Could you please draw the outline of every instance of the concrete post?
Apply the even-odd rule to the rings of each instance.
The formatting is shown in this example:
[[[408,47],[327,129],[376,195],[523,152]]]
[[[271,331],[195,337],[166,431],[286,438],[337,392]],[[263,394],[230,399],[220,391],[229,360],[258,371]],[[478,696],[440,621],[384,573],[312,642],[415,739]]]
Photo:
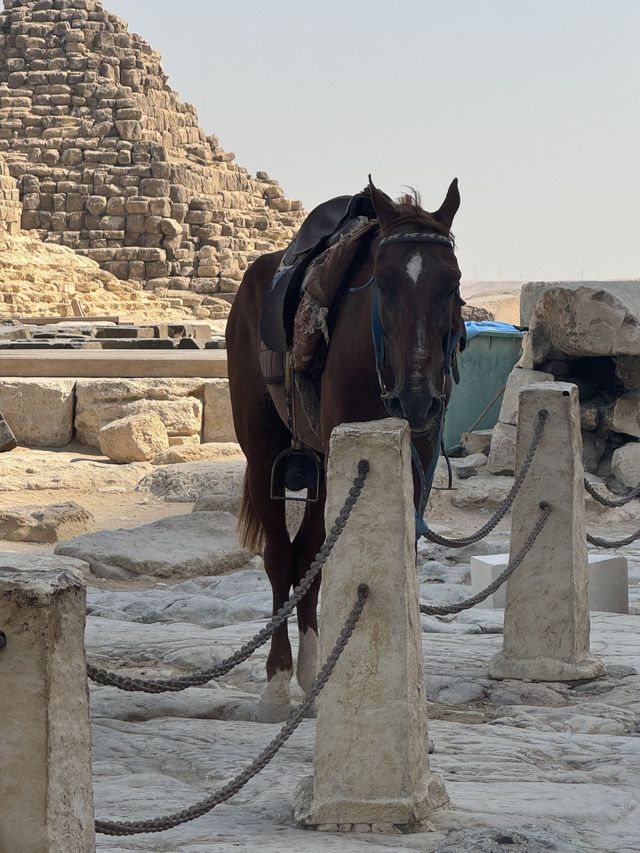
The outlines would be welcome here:
[[[528,385],[520,393],[516,470],[520,467],[530,445],[539,410],[547,409],[548,416],[543,435],[527,477],[515,501],[512,513],[511,557],[520,552],[539,515],[539,502],[546,501],[552,506],[552,511],[543,530],[524,561],[507,583],[503,649],[490,664],[490,677],[539,681],[567,681],[597,677],[605,672],[603,663],[590,655],[590,622],[588,602],[588,569],[585,525],[582,450],[578,391],[576,385],[560,382],[545,382]]]
[[[85,584],[80,574],[73,570],[22,570],[0,567],[0,629],[6,636],[6,646],[0,652],[0,718],[2,729],[0,737],[0,853],[90,853],[95,850],[94,819],[91,773],[88,695],[84,646]]]
[[[328,830],[417,831],[424,828],[431,810],[449,801],[441,779],[430,771],[415,549],[415,524],[410,436],[406,421],[391,419],[369,423],[341,425],[331,436],[328,473],[327,524],[332,524],[350,488],[360,458],[369,459],[371,467],[363,493],[323,572],[320,643],[320,661],[327,657],[356,598],[358,583],[367,582],[371,589],[364,613],[335,671],[318,700],[314,777],[298,789],[296,816],[301,823]]]

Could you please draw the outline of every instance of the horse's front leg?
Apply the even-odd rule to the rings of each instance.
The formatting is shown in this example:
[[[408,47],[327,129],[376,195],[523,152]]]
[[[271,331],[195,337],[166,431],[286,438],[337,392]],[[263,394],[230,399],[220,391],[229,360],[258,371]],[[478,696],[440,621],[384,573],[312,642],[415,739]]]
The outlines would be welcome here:
[[[317,675],[318,631],[317,604],[322,575],[318,574],[309,590],[297,607],[299,635],[299,645],[297,665],[297,682],[305,693],[309,692]],[[325,537],[324,520],[324,492],[322,492],[317,503],[307,505],[303,523],[294,541],[295,555],[296,586],[306,573],[321,547]]]

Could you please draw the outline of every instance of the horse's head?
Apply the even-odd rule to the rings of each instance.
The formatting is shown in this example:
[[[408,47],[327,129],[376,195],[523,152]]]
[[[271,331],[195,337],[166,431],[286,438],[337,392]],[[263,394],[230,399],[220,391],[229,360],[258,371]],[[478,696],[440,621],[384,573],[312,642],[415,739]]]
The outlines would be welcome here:
[[[385,349],[383,390],[389,411],[408,420],[414,434],[436,437],[449,389],[445,367],[461,273],[454,252],[450,229],[460,201],[456,179],[451,183],[444,203],[433,215],[421,209],[417,195],[406,196],[396,203],[370,183],[371,198],[381,225],[381,236],[377,246],[375,262],[375,285]]]

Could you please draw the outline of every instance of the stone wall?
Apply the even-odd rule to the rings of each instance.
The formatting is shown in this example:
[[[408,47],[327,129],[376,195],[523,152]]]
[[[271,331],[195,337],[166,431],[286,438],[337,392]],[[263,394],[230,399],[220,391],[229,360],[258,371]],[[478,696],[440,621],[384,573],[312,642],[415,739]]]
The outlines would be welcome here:
[[[4,159],[0,158],[0,231],[7,232],[12,235],[17,234],[21,228],[22,206],[20,200],[19,190],[16,181],[11,175]]]
[[[137,282],[172,299],[190,288],[202,296],[235,292],[249,262],[262,253],[284,246],[293,235],[304,217],[301,204],[287,200],[277,182],[261,171],[254,177],[200,128],[194,107],[181,101],[167,84],[159,56],[142,38],[128,31],[126,23],[104,9],[100,0],[4,0],[5,11],[0,13],[0,151],[5,153],[12,177],[17,178],[23,204],[22,228],[36,229],[45,240],[59,243],[89,256],[120,279]]]
[[[170,446],[197,445],[204,441],[229,442],[235,438],[227,380],[189,379],[102,379],[4,378],[0,384],[0,409],[20,444],[35,447],[63,447],[73,440],[95,449],[100,447],[99,431],[105,425],[130,415],[152,412],[159,416],[168,433]],[[42,418],[43,407],[48,417]]]
[[[521,315],[530,328],[524,339],[521,360],[508,379],[499,420],[494,432],[488,469],[493,473],[513,473],[519,390],[527,384],[555,379],[577,385],[579,394],[584,467],[587,473],[599,477],[613,489],[634,486],[640,482],[640,281],[593,281],[589,282],[532,282],[523,287],[521,295]]]

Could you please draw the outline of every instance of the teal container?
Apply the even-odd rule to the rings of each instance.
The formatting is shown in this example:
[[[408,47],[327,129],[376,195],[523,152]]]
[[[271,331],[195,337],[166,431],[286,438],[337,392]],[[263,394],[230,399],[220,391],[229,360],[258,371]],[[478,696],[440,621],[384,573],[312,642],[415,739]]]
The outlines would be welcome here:
[[[475,426],[475,430],[490,429],[497,423],[502,400],[501,390],[504,386],[511,371],[521,356],[523,332],[514,328],[513,332],[489,330],[477,332],[468,342],[466,349],[458,357],[460,383],[454,387],[447,411],[444,434],[445,448],[451,448],[459,443],[463,432],[469,431],[485,408],[498,393],[497,398]]]

